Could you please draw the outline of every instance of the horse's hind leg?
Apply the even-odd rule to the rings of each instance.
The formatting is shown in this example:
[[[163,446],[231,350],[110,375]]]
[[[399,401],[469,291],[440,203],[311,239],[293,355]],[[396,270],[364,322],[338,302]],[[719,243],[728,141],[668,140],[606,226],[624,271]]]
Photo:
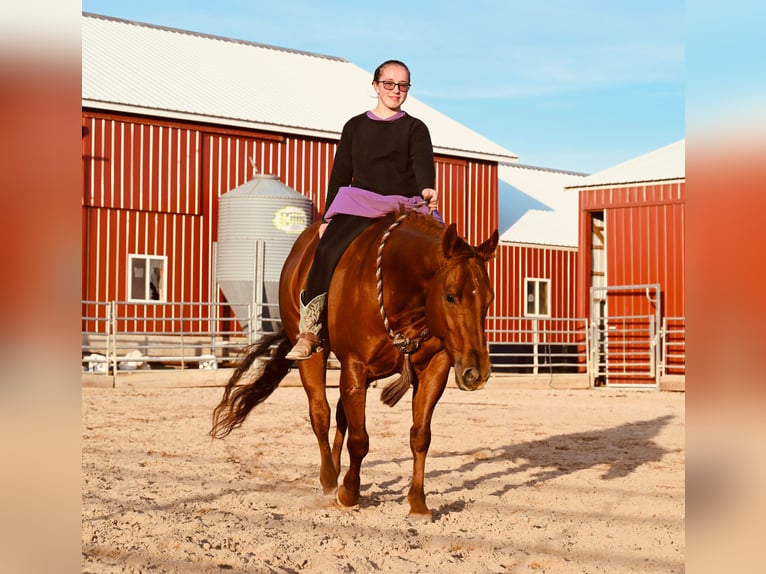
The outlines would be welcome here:
[[[299,369],[303,386],[308,398],[310,419],[313,431],[317,439],[320,453],[320,481],[325,495],[334,493],[337,487],[338,472],[335,467],[329,442],[330,408],[326,395],[326,357],[321,353],[315,353],[310,359],[299,362]]]
[[[347,447],[350,459],[349,466],[342,483],[338,489],[338,501],[343,505],[348,507],[358,504],[360,495],[360,470],[362,461],[369,449],[369,439],[365,423],[365,414],[367,387],[367,382],[364,376],[364,369],[360,367],[354,368],[344,364],[341,369],[340,382],[340,393],[348,427]]]

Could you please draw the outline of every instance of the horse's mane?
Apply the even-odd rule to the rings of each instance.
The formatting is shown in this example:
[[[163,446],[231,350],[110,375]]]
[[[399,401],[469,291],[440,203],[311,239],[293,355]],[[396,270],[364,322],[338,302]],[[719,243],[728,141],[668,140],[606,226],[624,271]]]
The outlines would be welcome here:
[[[402,228],[417,232],[421,232],[426,236],[433,238],[441,238],[445,230],[445,225],[439,221],[434,217],[412,209],[405,206],[401,206],[396,210],[390,213],[382,219],[382,230],[391,228],[398,220]],[[479,256],[476,248],[464,240],[460,240],[453,245],[454,251],[449,259],[454,264]]]
[[[416,231],[422,231],[423,233],[432,237],[441,237],[446,227],[434,217],[417,211],[412,211],[401,224],[403,226]],[[476,247],[463,240],[458,242],[455,246],[457,250],[453,254],[452,259],[453,263],[478,256]],[[387,223],[392,223],[408,210],[402,207],[388,216]]]
[[[406,218],[401,224],[416,230],[420,230],[430,235],[441,235],[445,227],[434,217],[412,209],[405,206],[400,206],[399,208],[384,218],[390,224],[397,220],[401,215],[407,214]]]

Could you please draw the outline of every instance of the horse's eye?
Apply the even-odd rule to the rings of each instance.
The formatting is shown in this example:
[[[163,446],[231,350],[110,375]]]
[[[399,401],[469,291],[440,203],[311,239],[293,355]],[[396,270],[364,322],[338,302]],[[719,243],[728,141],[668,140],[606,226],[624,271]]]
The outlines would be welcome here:
[[[451,304],[452,304],[456,303],[456,299],[455,295],[454,295],[450,293],[446,294],[446,301]]]

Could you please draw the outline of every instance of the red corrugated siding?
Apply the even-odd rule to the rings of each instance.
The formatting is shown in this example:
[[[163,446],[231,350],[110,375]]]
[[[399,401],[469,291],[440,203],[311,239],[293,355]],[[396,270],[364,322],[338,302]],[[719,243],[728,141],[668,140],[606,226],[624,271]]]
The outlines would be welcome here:
[[[488,163],[437,156],[435,160],[436,166],[436,184],[441,196],[439,208],[447,224],[456,223],[458,232],[472,244],[476,245],[486,240],[497,227],[498,215],[497,192],[497,165]]]
[[[316,206],[316,216],[324,210],[324,197],[337,144],[331,141],[261,133],[87,111],[83,115],[83,205],[83,299],[101,301],[127,299],[127,254],[163,255],[168,257],[167,296],[168,301],[211,301],[212,244],[216,239],[218,197],[247,181],[253,174],[250,158],[254,158],[259,172],[276,174],[283,182],[310,198]],[[484,241],[497,226],[497,165],[490,163],[440,156],[436,160],[437,185],[441,195],[440,208],[447,223],[456,222],[460,233],[475,245]],[[489,266],[492,277],[498,277],[496,261]]]
[[[332,164],[337,144],[334,142],[288,137],[285,142],[286,156],[285,170],[277,175],[290,187],[300,192],[311,200],[315,206],[315,217],[319,216],[324,212],[325,206],[324,202]]]
[[[469,211],[465,214],[466,220],[466,226],[465,235],[469,242],[475,245],[485,241],[498,226],[498,200],[497,165],[483,162],[471,162],[469,172]]]
[[[217,240],[218,199],[225,193],[251,180],[254,172],[251,160],[254,160],[258,173],[278,174],[279,168],[278,162],[280,142],[274,141],[266,141],[250,137],[229,136],[221,134],[205,134],[203,148],[203,175],[205,204],[205,233],[211,237],[213,242]]]
[[[524,278],[551,279],[551,318],[571,318],[576,305],[576,294],[573,288],[573,279],[576,272],[578,255],[575,250],[550,247],[540,247],[513,245],[500,245],[494,263],[496,299],[489,311],[490,316],[507,318],[493,321],[489,328],[505,331],[528,328],[528,320],[520,319],[525,313],[523,297]],[[509,334],[495,335],[489,339],[493,342],[506,342],[511,340]]]
[[[84,217],[84,237],[87,241],[86,256],[87,263],[84,267],[83,299],[99,301],[127,300],[127,270],[129,254],[140,254],[168,256],[167,297],[168,301],[197,301],[202,294],[207,295],[206,275],[200,278],[200,272],[204,267],[202,259],[205,255],[196,248],[201,242],[196,239],[200,232],[200,217],[187,215],[152,212],[142,212],[86,207]]]
[[[620,208],[607,210],[607,276],[610,285],[660,284],[663,295],[662,316],[684,316],[683,286],[683,205],[673,204],[660,204],[640,207]],[[632,314],[641,312],[633,301],[622,310]]]
[[[660,284],[662,294],[662,316],[685,316],[684,287],[685,182],[668,183],[587,189],[580,192],[580,270],[578,283],[581,289],[578,312],[587,314],[590,283],[590,222],[588,212],[600,210],[605,211],[606,238],[607,286],[650,284]],[[649,308],[637,297],[616,298],[610,314],[625,314],[646,313]]]
[[[440,194],[439,205],[439,210],[447,224],[455,222],[459,233],[465,236],[466,205],[469,199],[467,193],[469,183],[467,177],[468,161],[451,158],[437,157],[435,162],[436,172],[436,186]]]
[[[84,137],[84,180],[85,191],[83,199],[85,205],[114,208],[152,211],[198,213],[200,188],[198,179],[200,155],[199,151],[200,133],[194,130],[166,125],[156,125],[126,121],[111,117],[97,117],[86,115],[83,122],[87,133]]]

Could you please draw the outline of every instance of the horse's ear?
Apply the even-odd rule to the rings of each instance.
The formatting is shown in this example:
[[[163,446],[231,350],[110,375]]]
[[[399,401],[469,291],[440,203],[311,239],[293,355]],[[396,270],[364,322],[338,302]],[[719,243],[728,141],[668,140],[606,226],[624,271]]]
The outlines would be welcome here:
[[[497,229],[495,229],[492,235],[483,243],[477,247],[477,251],[480,257],[482,257],[486,262],[494,258],[499,239],[499,234]]]
[[[442,240],[442,246],[444,257],[450,259],[457,251],[459,245],[464,241],[457,235],[456,223],[451,223],[444,233]]]

